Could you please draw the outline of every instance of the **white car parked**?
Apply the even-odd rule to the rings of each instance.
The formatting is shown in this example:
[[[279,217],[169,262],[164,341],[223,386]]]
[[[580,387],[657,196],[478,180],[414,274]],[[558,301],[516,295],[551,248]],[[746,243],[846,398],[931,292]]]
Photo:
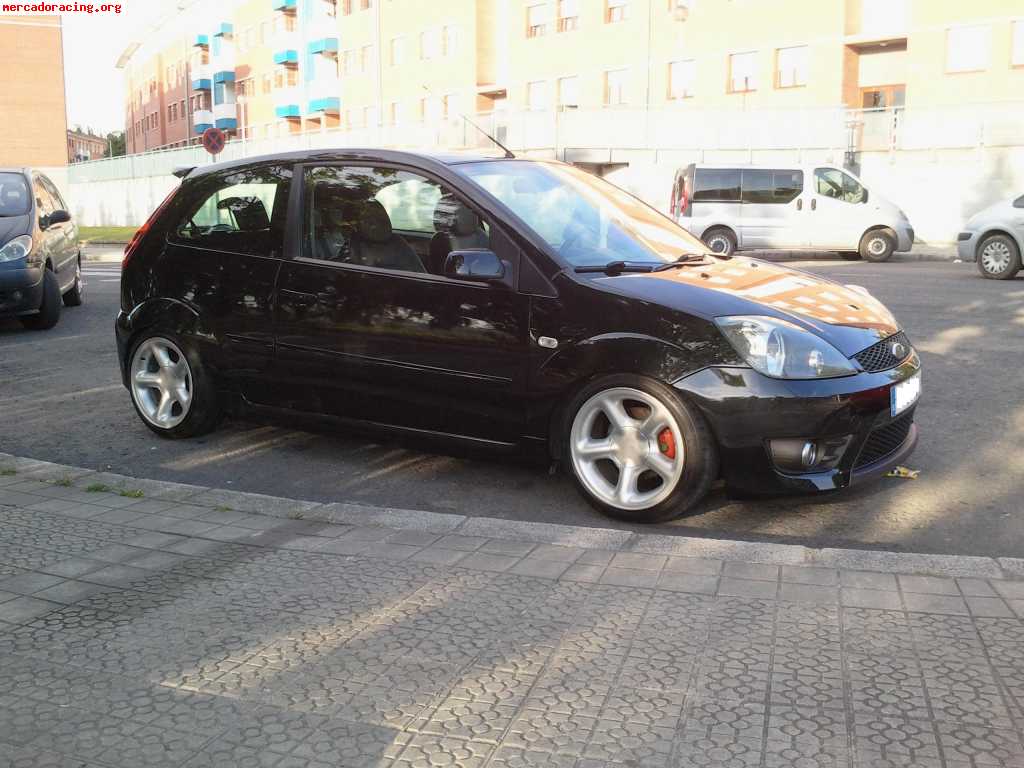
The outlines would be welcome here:
[[[879,195],[873,194],[849,171],[829,166],[736,166],[692,164],[677,172],[671,202],[671,214],[679,224],[704,241],[714,253],[729,254],[736,250],[766,250],[770,249],[836,251],[848,259],[864,259],[874,262],[886,261],[895,252],[909,251],[914,241],[914,231],[901,208]]]
[[[976,261],[981,275],[991,279],[1013,279],[1022,267],[1022,253],[1024,249],[1024,194],[1016,198],[992,205],[971,217],[958,237],[958,256],[965,261]]]

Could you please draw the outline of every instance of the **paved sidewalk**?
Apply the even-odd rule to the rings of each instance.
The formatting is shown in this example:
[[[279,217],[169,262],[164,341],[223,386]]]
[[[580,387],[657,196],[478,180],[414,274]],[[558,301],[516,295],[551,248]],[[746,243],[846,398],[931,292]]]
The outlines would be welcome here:
[[[103,475],[0,455],[0,766],[416,767],[439,766],[886,766],[964,768],[1024,765],[1024,582],[1013,578],[951,577],[773,564],[774,549],[723,549],[729,560],[643,552],[644,537],[621,540],[589,533],[591,546],[564,546],[540,539],[585,541],[560,528],[507,528],[524,538],[459,534],[461,523],[382,509],[380,517],[396,527],[302,519],[327,507]],[[944,560],[891,560],[898,566],[961,568]],[[331,515],[356,520],[370,511],[339,506]],[[259,502],[279,517],[237,510]]]

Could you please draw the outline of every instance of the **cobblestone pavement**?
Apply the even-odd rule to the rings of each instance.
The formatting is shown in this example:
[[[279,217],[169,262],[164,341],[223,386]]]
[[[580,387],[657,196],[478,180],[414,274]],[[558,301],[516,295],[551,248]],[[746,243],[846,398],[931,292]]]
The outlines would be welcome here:
[[[98,486],[88,478],[27,479],[0,466],[0,766],[184,766],[285,768],[355,766],[427,767],[774,766],[884,766],[966,768],[1024,765],[1024,582],[756,564],[263,516]]]

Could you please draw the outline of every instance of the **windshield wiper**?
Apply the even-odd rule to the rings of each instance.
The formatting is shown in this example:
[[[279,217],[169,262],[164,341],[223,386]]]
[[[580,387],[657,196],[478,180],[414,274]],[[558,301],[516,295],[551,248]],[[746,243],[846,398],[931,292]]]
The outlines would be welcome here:
[[[703,253],[684,253],[678,257],[675,261],[658,266],[652,271],[663,271],[692,264],[701,264],[706,263],[706,259],[709,254]]]
[[[624,272],[629,272],[648,273],[655,270],[655,266],[650,264],[632,264],[622,261],[614,261],[601,265],[587,265],[575,267],[574,271],[577,273],[604,273],[610,276],[618,275]]]

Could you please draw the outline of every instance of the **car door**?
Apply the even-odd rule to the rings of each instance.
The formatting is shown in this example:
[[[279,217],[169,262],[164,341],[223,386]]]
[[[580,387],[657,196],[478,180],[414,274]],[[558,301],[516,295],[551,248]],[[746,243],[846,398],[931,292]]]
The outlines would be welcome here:
[[[800,170],[766,169],[743,169],[741,181],[741,241],[744,248],[773,249],[802,247],[805,239],[801,231],[800,221],[803,205],[799,199],[803,185],[803,174]]]
[[[78,248],[78,230],[77,225],[74,221],[69,219],[68,221],[50,225],[60,236],[53,239],[56,259],[55,266],[62,292],[68,290],[74,282],[76,275]],[[61,210],[71,214],[65,202],[51,180],[43,174],[39,174],[40,183],[50,196],[55,210]]]
[[[61,270],[65,265],[66,256],[64,252],[64,232],[60,224],[50,224],[49,218],[57,208],[58,204],[52,197],[43,184],[39,174],[32,174],[33,193],[36,203],[36,218],[42,245],[41,249],[44,260],[49,262],[58,278],[58,282],[63,285],[61,278]]]
[[[267,375],[273,359],[273,291],[283,253],[283,243],[292,167],[271,163],[211,174],[186,183],[175,199],[174,221],[167,236],[167,244],[152,277],[158,282],[153,294],[188,307],[197,316],[191,332],[201,348],[204,360],[228,386],[255,402],[265,402],[273,391]]]
[[[857,181],[839,169],[827,167],[820,167],[814,169],[814,188],[810,204],[810,213],[807,217],[808,224],[809,247],[826,250],[858,250],[859,240],[865,228],[861,204],[864,198],[864,189]]]
[[[298,252],[284,266],[279,280],[275,318],[278,369],[294,382],[288,407],[401,427],[512,442],[522,433],[530,300],[513,289],[519,251],[497,226],[477,220],[489,247],[505,261],[506,277],[502,284],[465,281],[431,271],[411,240],[428,240],[422,228],[448,218],[442,208],[453,200],[469,209],[468,202],[429,174],[387,163],[307,166],[303,170],[301,214],[290,237]],[[430,232],[431,251],[450,251],[448,232]],[[396,184],[408,192],[416,188],[416,195],[396,194]],[[394,221],[405,228],[396,232]],[[403,204],[416,210],[399,210]]]

